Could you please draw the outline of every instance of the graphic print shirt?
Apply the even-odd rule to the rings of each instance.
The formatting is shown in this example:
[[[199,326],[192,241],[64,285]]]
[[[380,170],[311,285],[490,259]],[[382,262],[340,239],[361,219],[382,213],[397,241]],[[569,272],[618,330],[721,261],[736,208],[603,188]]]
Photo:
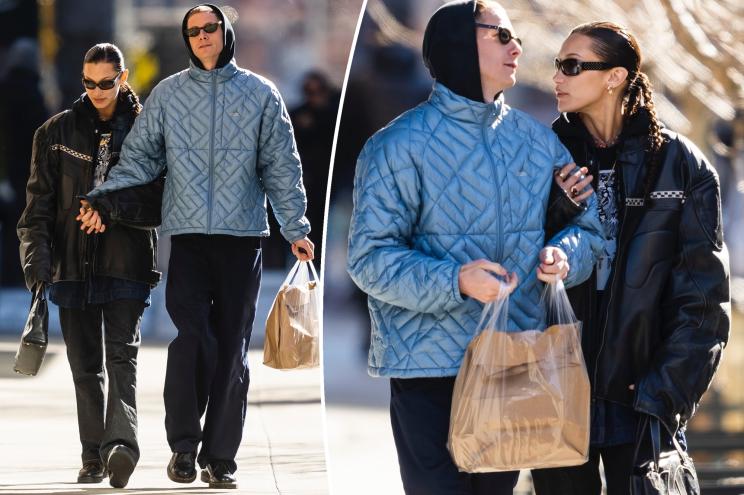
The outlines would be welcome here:
[[[100,134],[95,167],[93,185],[94,188],[100,186],[104,182],[107,175],[111,159],[111,140],[112,134],[109,126],[104,123],[104,124],[100,126]]]
[[[615,164],[618,150],[614,146],[607,148],[597,148],[595,151],[598,162],[599,174],[597,193],[599,218],[605,232],[605,237],[603,250],[599,257],[596,265],[597,281],[597,291],[604,291],[610,276],[616,254],[619,220],[617,198],[618,194],[617,176]]]

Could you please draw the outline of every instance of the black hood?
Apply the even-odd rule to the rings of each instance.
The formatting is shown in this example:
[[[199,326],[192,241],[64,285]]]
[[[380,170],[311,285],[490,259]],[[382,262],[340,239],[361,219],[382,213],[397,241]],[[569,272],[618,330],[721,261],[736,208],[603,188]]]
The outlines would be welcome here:
[[[223,49],[219,57],[215,68],[219,68],[223,67],[227,64],[234,58],[235,46],[235,36],[233,28],[230,22],[219,7],[211,4],[201,4],[197,6],[204,6],[209,7],[222,22],[223,34]],[[182,22],[182,35],[187,48],[189,52],[191,61],[201,69],[206,69],[193,52],[190,45],[188,36],[186,36],[185,32],[187,25],[187,15],[193,8],[186,13]]]
[[[481,83],[475,28],[475,20],[476,6],[473,0],[456,0],[443,5],[432,15],[425,30],[423,44],[423,56],[425,65],[436,80],[458,95],[480,102],[484,101]]]

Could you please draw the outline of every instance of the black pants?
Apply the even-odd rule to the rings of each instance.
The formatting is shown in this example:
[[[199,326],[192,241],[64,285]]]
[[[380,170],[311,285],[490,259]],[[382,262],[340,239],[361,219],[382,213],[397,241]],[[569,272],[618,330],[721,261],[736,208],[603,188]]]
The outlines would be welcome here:
[[[140,301],[123,299],[100,305],[89,305],[84,309],[73,309],[59,308],[60,322],[75,387],[79,433],[82,449],[82,461],[106,460],[112,447],[120,443],[132,449],[138,459],[136,396],[136,375],[137,357],[140,340],[140,320],[146,304]],[[108,389],[108,397],[104,400],[104,348]]]
[[[633,469],[634,444],[624,444],[616,446],[599,448],[591,447],[588,462],[582,465],[562,468],[532,470],[533,484],[537,495],[562,495],[566,494],[585,495],[600,495],[602,487],[599,469],[600,456],[603,463],[608,495],[626,495],[630,493],[630,479]]]
[[[195,452],[201,441],[198,463],[203,467],[212,461],[227,461],[233,472],[236,468],[234,460],[241,440],[246,409],[249,378],[247,354],[261,278],[261,251],[259,238],[192,234],[173,236],[166,290],[166,308],[178,331],[178,336],[169,344],[164,396],[166,413],[165,424],[168,441],[172,452]],[[203,431],[199,421],[206,412]]]
[[[473,474],[459,472],[452,460],[446,446],[448,435],[454,377],[434,378],[391,379],[391,395],[390,410],[392,426],[403,484],[406,495],[511,495],[518,478],[518,471],[508,472]]]

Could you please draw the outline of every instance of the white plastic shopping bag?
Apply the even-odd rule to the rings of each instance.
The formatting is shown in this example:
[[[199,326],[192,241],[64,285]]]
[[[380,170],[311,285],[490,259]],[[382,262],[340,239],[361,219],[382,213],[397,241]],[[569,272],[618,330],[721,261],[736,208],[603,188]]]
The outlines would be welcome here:
[[[467,349],[454,386],[448,446],[454,462],[462,472],[488,472],[578,465],[586,462],[589,448],[590,386],[580,343],[581,324],[577,321],[569,302],[562,281],[546,284],[543,302],[548,320],[547,329],[507,332],[508,297],[485,306],[478,328],[478,333]]]
[[[303,262],[297,261],[280,287],[266,321],[266,334],[264,344],[264,364],[273,368],[286,370],[319,366],[319,338],[322,314],[322,287],[312,262]]]

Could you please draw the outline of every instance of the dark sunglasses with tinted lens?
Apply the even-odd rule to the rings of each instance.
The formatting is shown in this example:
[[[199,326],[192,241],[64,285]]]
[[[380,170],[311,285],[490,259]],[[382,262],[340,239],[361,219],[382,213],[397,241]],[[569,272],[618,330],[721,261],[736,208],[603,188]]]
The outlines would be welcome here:
[[[562,60],[555,58],[554,63],[556,70],[560,70],[565,76],[576,76],[585,70],[606,70],[614,67],[614,65],[606,62],[582,62],[575,58],[567,58]]]
[[[98,82],[82,77],[82,83],[86,89],[93,90],[97,87],[103,90],[109,90],[113,88],[117,80],[120,76],[122,72],[119,72],[114,78],[110,79],[105,79]]]
[[[205,32],[210,34],[215,32],[218,28],[222,21],[216,21],[218,22],[208,23],[201,27],[196,26],[184,30],[184,33],[189,37],[195,37],[199,35],[201,30],[204,30]]]
[[[502,45],[507,45],[512,39],[516,41],[518,45],[522,45],[521,39],[513,36],[510,30],[501,26],[489,24],[480,23],[476,22],[474,26],[489,29],[493,29],[497,31],[498,39]]]

